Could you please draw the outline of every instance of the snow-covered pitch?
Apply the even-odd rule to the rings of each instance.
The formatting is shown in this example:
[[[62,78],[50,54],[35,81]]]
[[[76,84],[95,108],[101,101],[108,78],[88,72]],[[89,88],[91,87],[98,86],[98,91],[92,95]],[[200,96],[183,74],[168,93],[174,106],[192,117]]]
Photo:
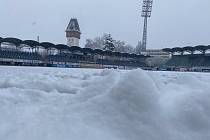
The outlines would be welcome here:
[[[70,69],[48,68],[12,67],[0,67],[0,140],[210,140],[210,74],[200,73],[153,72],[148,72],[140,70],[127,71],[113,70]]]

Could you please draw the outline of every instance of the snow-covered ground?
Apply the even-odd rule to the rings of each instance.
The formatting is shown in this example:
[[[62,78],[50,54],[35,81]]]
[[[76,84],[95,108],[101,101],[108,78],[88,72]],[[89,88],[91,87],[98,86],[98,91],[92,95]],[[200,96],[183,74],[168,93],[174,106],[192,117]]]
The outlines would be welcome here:
[[[111,70],[70,69],[48,68],[12,67],[0,67],[0,140],[210,140],[210,74],[200,73],[153,72],[147,72],[140,70],[127,71]]]

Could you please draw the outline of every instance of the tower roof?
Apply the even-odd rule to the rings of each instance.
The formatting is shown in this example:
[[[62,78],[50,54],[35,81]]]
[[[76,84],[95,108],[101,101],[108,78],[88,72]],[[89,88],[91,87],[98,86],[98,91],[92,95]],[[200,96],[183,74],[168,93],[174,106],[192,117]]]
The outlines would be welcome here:
[[[76,31],[80,33],[80,28],[78,22],[78,20],[74,18],[73,17],[70,21],[66,30],[66,32],[70,32],[68,31],[72,32],[70,31]]]

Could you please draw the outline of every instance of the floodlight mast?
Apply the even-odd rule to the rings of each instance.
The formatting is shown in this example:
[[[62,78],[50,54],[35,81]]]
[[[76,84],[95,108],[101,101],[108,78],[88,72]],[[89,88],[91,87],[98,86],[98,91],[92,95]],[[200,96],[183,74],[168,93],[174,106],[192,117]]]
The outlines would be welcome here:
[[[146,51],[147,47],[147,30],[148,18],[151,17],[152,8],[153,2],[153,0],[143,0],[142,13],[142,15],[141,15],[144,19],[144,26],[143,31],[142,46],[142,51]]]

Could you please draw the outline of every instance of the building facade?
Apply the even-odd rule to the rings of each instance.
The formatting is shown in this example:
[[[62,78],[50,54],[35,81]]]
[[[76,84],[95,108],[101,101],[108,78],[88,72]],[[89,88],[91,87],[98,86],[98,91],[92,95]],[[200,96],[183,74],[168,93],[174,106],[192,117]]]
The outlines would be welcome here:
[[[156,67],[157,65],[157,67],[163,64],[168,61],[171,57],[169,53],[165,52],[160,49],[147,49],[147,51],[141,52],[141,54],[146,55],[152,56],[151,57],[147,59],[147,64],[152,67]]]

